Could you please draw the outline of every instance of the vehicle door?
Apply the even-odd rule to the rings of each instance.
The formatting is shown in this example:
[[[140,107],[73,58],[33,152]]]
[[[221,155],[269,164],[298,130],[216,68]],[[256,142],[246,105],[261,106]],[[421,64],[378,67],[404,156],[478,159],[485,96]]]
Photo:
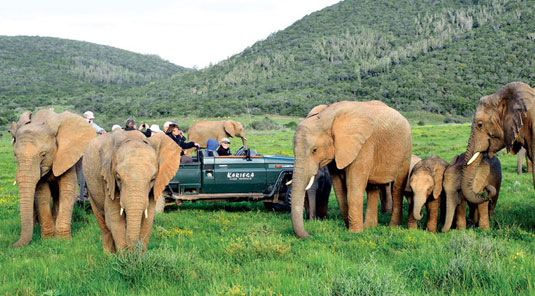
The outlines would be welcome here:
[[[244,156],[220,156],[214,158],[214,171],[215,183],[212,189],[211,193],[262,193],[266,192],[266,171],[264,157],[262,156],[251,156],[249,159]]]

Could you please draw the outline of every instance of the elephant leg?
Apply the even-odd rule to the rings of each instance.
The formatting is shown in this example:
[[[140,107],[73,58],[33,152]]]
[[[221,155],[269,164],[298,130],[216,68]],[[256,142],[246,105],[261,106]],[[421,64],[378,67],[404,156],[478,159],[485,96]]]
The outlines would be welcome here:
[[[367,182],[367,172],[363,169],[361,165],[357,166],[354,162],[346,169],[347,175],[346,175],[348,210],[349,231],[354,233],[363,231],[363,202],[364,192],[366,188]]]
[[[317,218],[316,211],[316,193],[317,189],[313,186],[311,190],[306,191],[305,207],[308,207],[307,214],[307,219],[312,220],[313,220]]]
[[[479,222],[478,224],[479,228],[483,229],[484,230],[489,230],[490,228],[489,213],[488,215],[489,202],[485,202],[483,203],[478,205]]]
[[[408,229],[417,229],[418,225],[417,224],[417,220],[414,218],[413,211],[414,206],[413,197],[407,197],[409,208],[408,219],[407,224]]]
[[[437,226],[438,216],[440,205],[440,196],[439,198],[431,200],[426,204],[428,217],[427,218],[427,231],[432,232],[436,232]]]
[[[460,203],[456,208],[456,229],[466,229],[466,200],[463,199]]]
[[[109,253],[115,253],[116,250],[112,235],[110,231],[106,225],[105,220],[102,213],[101,212],[94,203],[92,199],[93,198],[89,198],[93,212],[94,214],[101,231],[101,239],[104,252]]]
[[[392,184],[390,183],[384,186],[380,186],[381,211],[383,213],[392,213],[392,190],[391,188]]]
[[[342,217],[346,225],[346,227],[349,227],[348,209],[347,192],[347,191],[344,180],[342,178],[341,174],[336,173],[331,173],[333,186],[337,200],[338,202]]]
[[[378,187],[374,187],[367,190],[367,205],[364,223],[364,228],[376,227],[378,224],[378,217],[377,213],[378,207],[378,198],[380,194],[380,190]]]
[[[104,208],[104,220],[107,227],[111,232],[115,245],[116,251],[121,251],[127,247],[126,236],[126,227],[125,212],[121,217],[120,212],[121,206],[118,198],[113,201],[106,197]]]
[[[403,216],[403,191],[405,187],[406,183],[407,175],[400,174],[394,182],[392,189],[392,208],[393,206],[392,214],[390,222],[390,226],[397,226],[401,225],[402,220]],[[407,171],[408,173],[408,166]]]
[[[53,237],[55,233],[54,220],[52,215],[51,206],[51,193],[49,183],[41,181],[37,185],[35,194],[36,200],[36,204],[37,212],[39,223],[41,227],[41,237],[46,238]]]
[[[56,237],[69,238],[71,237],[71,225],[72,213],[74,204],[76,197],[77,177],[76,172],[74,166],[68,170],[60,177],[58,178],[59,194],[59,206],[56,221]]]
[[[140,239],[143,241],[145,246],[145,250],[149,249],[148,248],[148,244],[150,239],[154,218],[155,214],[155,201],[153,197],[149,198],[148,214],[148,218],[145,218],[145,215],[143,215],[141,228],[140,233]]]
[[[527,168],[527,172],[530,173],[533,171],[533,166],[532,162],[527,155],[526,153],[526,160]]]
[[[320,196],[316,195],[316,215],[318,219],[322,219],[326,218],[328,209],[329,196],[330,190],[330,182],[329,184],[329,189],[327,192],[325,188],[322,188],[320,195]]]
[[[52,214],[54,225],[56,222],[57,216],[59,208],[59,192],[58,183],[56,182],[51,182],[50,181],[49,186],[51,192],[52,200]]]

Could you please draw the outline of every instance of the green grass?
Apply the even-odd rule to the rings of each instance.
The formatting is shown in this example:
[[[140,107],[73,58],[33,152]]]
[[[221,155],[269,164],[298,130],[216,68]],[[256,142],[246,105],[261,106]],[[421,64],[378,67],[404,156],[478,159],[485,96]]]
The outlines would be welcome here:
[[[499,153],[503,174],[502,190],[490,232],[473,229],[433,234],[420,230],[406,230],[406,215],[403,227],[388,227],[389,215],[379,215],[380,226],[357,234],[349,233],[344,226],[333,194],[327,220],[304,223],[312,237],[303,241],[293,235],[289,212],[269,212],[259,203],[244,202],[238,203],[186,203],[179,207],[169,207],[165,213],[156,216],[148,253],[135,252],[120,257],[102,254],[99,229],[88,205],[75,205],[72,240],[40,239],[39,226],[35,227],[33,240],[27,247],[16,249],[8,248],[19,236],[18,192],[13,183],[16,168],[8,135],[4,134],[0,141],[0,285],[0,294],[15,295],[108,295],[121,294],[144,295],[369,295],[512,295],[533,295],[535,291],[535,196],[530,174],[516,176],[516,157]],[[413,131],[413,151],[421,157],[437,154],[447,161],[465,149],[470,129],[469,125],[414,126]],[[264,154],[292,155],[293,130],[248,132],[250,147]],[[240,139],[232,139],[232,148],[240,145]]]

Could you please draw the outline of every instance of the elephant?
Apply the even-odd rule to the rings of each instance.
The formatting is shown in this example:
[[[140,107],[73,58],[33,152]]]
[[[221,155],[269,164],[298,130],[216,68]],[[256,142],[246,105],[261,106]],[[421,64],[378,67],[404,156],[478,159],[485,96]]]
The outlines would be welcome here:
[[[524,157],[526,159],[527,171],[529,173],[531,173],[533,170],[532,166],[532,162],[527,155],[526,152],[525,148],[522,147],[518,153],[517,166],[517,174],[520,175],[523,173],[522,170],[523,161]]]
[[[91,206],[101,231],[101,239],[104,252],[111,253],[119,252],[132,247],[137,241],[142,240],[146,251],[150,237],[155,211],[155,198],[159,197],[167,184],[176,173],[179,167],[181,148],[170,138],[164,134],[160,133],[147,138],[138,130],[128,131],[116,130],[110,133],[100,136],[90,142],[84,154],[82,167],[87,184]]]
[[[488,201],[483,195],[473,190],[478,188],[474,187],[475,177],[483,158],[483,154],[487,153],[489,158],[494,158],[497,152],[505,147],[509,153],[515,154],[523,147],[525,148],[529,159],[533,159],[535,152],[535,137],[533,137],[533,125],[535,121],[535,108],[531,108],[535,99],[535,90],[525,83],[519,82],[511,82],[500,88],[497,93],[483,97],[479,100],[473,120],[465,156],[466,166],[462,169],[461,188],[462,192],[467,201],[478,204]],[[535,187],[535,174],[533,174],[533,181]],[[532,165],[532,174],[535,167]]]
[[[317,218],[319,219],[323,219],[326,217],[328,208],[328,203],[332,185],[331,177],[327,165],[319,169],[313,184],[306,192],[305,208],[306,214],[308,219],[312,220]]]
[[[480,204],[468,203],[470,208],[470,215],[478,224],[481,229],[488,230],[490,226],[489,216],[493,216],[495,207],[498,200],[501,183],[501,164],[497,157],[491,158],[484,154],[475,176],[473,185],[477,192],[487,191],[489,201]],[[441,232],[447,232],[451,228],[455,212],[457,229],[466,229],[466,205],[467,201],[463,194],[461,187],[462,170],[465,165],[465,152],[454,157],[449,164],[444,174],[443,186],[446,196],[446,218]]]
[[[336,195],[344,221],[351,232],[360,232],[365,228],[377,225],[377,199],[381,186],[386,186],[393,182],[392,188],[393,211],[390,225],[400,225],[402,216],[402,202],[401,198],[410,166],[412,140],[409,123],[400,113],[379,101],[361,102],[342,101],[331,105],[317,114],[302,120],[296,129],[293,141],[295,160],[293,175],[291,215],[294,233],[300,238],[310,237],[303,225],[303,208],[305,193],[312,185],[320,167],[328,165]],[[365,189],[368,194],[366,217],[363,224],[363,197]]]
[[[71,221],[77,186],[77,178],[74,166],[81,157],[88,144],[96,135],[94,128],[80,116],[69,112],[58,114],[50,109],[42,109],[34,114],[28,111],[23,113],[19,118],[17,123],[13,123],[9,131],[13,137],[13,144],[14,156],[17,163],[16,182],[19,188],[21,231],[18,241],[14,243],[11,247],[20,247],[29,244],[32,239],[34,222],[34,207],[41,227],[41,238],[55,237],[66,238],[71,238]],[[53,208],[50,207],[53,200]]]
[[[243,125],[239,122],[231,120],[222,120],[220,121],[202,121],[194,123],[188,130],[188,140],[194,142],[198,143],[202,148],[206,148],[207,140],[211,138],[215,139],[219,142],[226,137],[240,137],[245,148],[247,145],[247,141]],[[188,148],[186,155],[190,155],[193,150]]]
[[[407,191],[411,193],[407,197],[409,203],[408,226],[409,229],[417,229],[417,222],[423,218],[421,211],[423,206],[426,206],[428,215],[427,220],[427,231],[436,233],[439,209],[441,204],[441,198],[443,194],[443,182],[444,172],[449,164],[436,155],[426,158],[415,164],[410,173],[410,177],[407,186]]]

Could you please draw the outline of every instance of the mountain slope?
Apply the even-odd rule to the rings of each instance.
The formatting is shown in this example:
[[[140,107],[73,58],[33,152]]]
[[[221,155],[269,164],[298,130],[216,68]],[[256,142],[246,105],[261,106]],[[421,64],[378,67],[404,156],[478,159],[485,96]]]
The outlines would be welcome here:
[[[150,85],[121,92],[108,98],[117,102],[117,111],[127,109],[134,115],[155,116],[171,114],[224,115],[246,112],[247,108],[254,113],[273,113],[293,115],[302,115],[314,105],[342,100],[362,100],[379,99],[398,109],[406,111],[423,109],[439,113],[469,115],[479,97],[494,91],[506,82],[520,80],[530,83],[533,79],[533,59],[535,31],[530,24],[534,23],[534,1],[501,2],[493,1],[393,1],[347,0],[305,17],[283,31],[275,33],[233,57],[209,68],[177,75]],[[126,98],[136,98],[136,106],[121,104]],[[105,108],[94,102],[94,108]]]
[[[66,102],[66,98],[77,96],[85,96],[93,92],[112,91],[122,88],[128,88],[145,84],[152,81],[169,77],[174,74],[186,71],[186,69],[175,65],[152,55],[142,55],[111,47],[84,42],[54,38],[21,36],[12,37],[0,36],[0,99],[9,105],[26,108]]]

